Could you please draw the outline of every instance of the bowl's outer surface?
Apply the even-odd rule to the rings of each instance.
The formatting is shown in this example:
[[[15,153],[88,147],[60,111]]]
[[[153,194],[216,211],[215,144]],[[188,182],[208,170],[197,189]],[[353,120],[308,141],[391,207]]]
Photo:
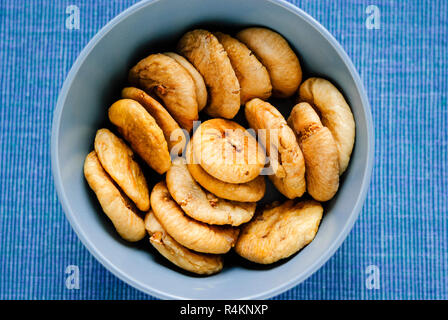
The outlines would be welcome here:
[[[250,299],[271,297],[296,285],[308,277],[326,262],[341,244],[351,229],[362,207],[369,184],[373,160],[373,128],[369,104],[360,79],[348,57],[332,36],[312,18],[297,8],[285,2],[264,0],[228,0],[224,1],[196,0],[161,0],[140,2],[115,18],[96,35],[78,57],[67,78],[61,91],[54,116],[52,139],[52,168],[58,194],[66,215],[82,242],[103,265],[117,276],[131,285],[147,293],[162,298],[215,299]],[[172,49],[179,37],[187,30],[202,25],[220,27],[226,30],[256,25],[268,26],[283,35],[299,54],[304,68],[333,80],[342,90],[351,106],[356,122],[356,142],[351,162],[337,196],[327,206],[325,215],[315,240],[294,257],[273,267],[263,268],[234,264],[212,277],[197,277],[174,271],[162,259],[139,246],[129,245],[119,239],[110,223],[99,212],[99,208],[83,177],[83,160],[92,148],[95,131],[105,122],[107,109],[118,96],[121,88],[125,82],[128,69],[140,58],[160,48]]]

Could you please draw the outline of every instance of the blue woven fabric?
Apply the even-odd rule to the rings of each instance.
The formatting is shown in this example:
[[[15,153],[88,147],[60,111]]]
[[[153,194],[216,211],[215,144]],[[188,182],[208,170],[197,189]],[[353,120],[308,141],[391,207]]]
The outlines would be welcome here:
[[[371,186],[361,215],[344,244],[322,268],[302,284],[275,298],[285,299],[448,299],[448,173],[448,110],[448,1],[304,0],[292,2],[320,21],[339,41],[352,59],[364,82],[371,103],[375,129],[375,163]],[[0,102],[0,134],[1,152],[0,177],[0,299],[148,299],[152,298],[117,279],[93,258],[76,237],[64,215],[56,194],[50,168],[50,137],[52,117],[59,91],[70,68],[79,53],[96,32],[112,18],[136,1],[98,1],[0,0]],[[80,8],[81,20],[80,30],[69,30],[65,28],[66,7],[73,4]],[[80,290],[70,290],[65,287],[65,268],[69,265],[78,265],[80,269]],[[367,29],[365,23],[368,5],[377,5],[381,13],[380,29]],[[370,290],[366,283],[366,267],[376,265],[380,273],[378,289]]]

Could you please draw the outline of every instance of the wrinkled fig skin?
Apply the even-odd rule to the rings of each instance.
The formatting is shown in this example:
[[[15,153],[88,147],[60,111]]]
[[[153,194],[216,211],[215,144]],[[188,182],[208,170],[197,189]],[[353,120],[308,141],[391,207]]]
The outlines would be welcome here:
[[[228,226],[215,226],[206,224],[195,220],[187,216],[176,202],[172,198],[167,188],[166,183],[163,181],[155,185],[150,196],[151,207],[157,219],[170,236],[182,245],[190,249],[198,252],[216,254],[223,254],[229,251],[235,244],[239,233],[239,229]]]
[[[245,183],[254,179],[259,175],[265,164],[265,157],[264,152],[255,139],[246,129],[235,122],[222,119],[212,119],[204,122],[200,125],[193,135],[192,142],[194,153],[194,158],[208,174],[222,181],[230,183]]]
[[[246,103],[245,114],[250,127],[256,130],[260,141],[264,146],[274,172],[269,177],[278,190],[289,199],[293,199],[302,196],[306,190],[305,169],[305,164],[303,156],[293,131],[287,124],[280,112],[273,105],[256,98]]]
[[[266,101],[271,95],[272,87],[269,75],[267,70],[251,51],[240,41],[226,34],[220,32],[216,32],[215,35],[226,51],[231,63],[239,82],[241,88],[240,95],[242,105],[253,98],[259,98]]]
[[[299,202],[295,204],[292,200],[289,200],[280,205],[276,204],[258,212],[253,219],[242,228],[240,236],[235,247],[235,251],[244,258],[256,263],[263,264],[270,264],[290,256],[297,252],[312,241],[317,233],[323,212],[322,206],[317,202],[312,200]]]
[[[149,210],[149,192],[146,180],[140,167],[134,160],[134,155],[132,150],[119,138],[107,129],[101,129],[97,131],[94,144],[96,154],[103,168],[129,198],[135,203],[139,210],[144,211]]]
[[[187,168],[185,159],[181,158],[174,159],[172,165],[168,171],[166,177],[166,183],[169,191],[174,200],[179,204],[184,212],[191,217],[196,220],[210,224],[219,225],[227,225],[238,226],[250,220],[255,212],[256,203],[228,201],[217,197],[209,192],[205,192],[194,180]]]
[[[154,119],[145,109],[145,108],[136,101],[129,99],[121,99],[114,103],[109,109],[108,113],[109,119],[117,128],[119,132],[130,145],[133,150],[138,153],[145,162],[158,173],[162,174],[167,171],[171,164],[171,159],[168,150],[168,146],[162,131]]]
[[[317,110],[321,118],[323,125],[329,129],[336,143],[338,149],[339,159],[340,175],[344,172],[348,166],[353,148],[355,139],[355,122],[350,108],[343,96],[335,86],[327,80],[320,78],[309,78],[300,86],[299,93],[299,102],[303,101],[307,102]]]
[[[198,109],[195,84],[188,71],[172,58],[163,54],[153,54],[142,60],[130,70],[129,77],[131,84],[140,87],[149,93],[153,93],[161,99],[170,113],[182,127],[189,131],[193,128],[193,121],[198,120]]]
[[[135,212],[137,212],[130,200],[118,189],[112,180],[102,167],[94,151],[86,157],[84,165],[84,175],[90,187],[95,193],[104,212],[111,221],[119,235],[126,241],[135,242],[143,239],[146,233],[143,219]]]
[[[291,96],[297,91],[302,79],[302,72],[299,60],[296,55],[287,42],[281,35],[271,30],[264,28],[248,28],[239,32],[235,37],[245,44],[248,48],[254,52],[257,57],[268,70],[273,90],[272,93],[273,97],[286,98]]]
[[[177,154],[180,155],[185,147],[186,141],[186,137],[184,132],[164,107],[156,100],[140,89],[132,87],[127,87],[122,90],[122,98],[132,99],[140,103],[156,121],[157,124],[162,130],[169,149],[171,152],[175,147],[178,151]]]
[[[196,94],[198,106],[198,111],[201,111],[206,105],[208,96],[206,86],[203,78],[201,75],[188,60],[181,56],[173,52],[165,52],[164,54],[172,58],[188,71],[193,80],[195,84],[196,90]]]
[[[231,119],[237,114],[240,107],[240,88],[239,83],[226,52],[215,36],[211,33],[205,30],[198,29],[186,33],[180,40],[178,44],[178,52],[187,58],[202,75],[208,89],[209,96],[207,105],[205,110],[210,116]]]
[[[317,201],[329,201],[336,193],[339,186],[339,164],[337,146],[330,131],[322,125],[318,115],[308,103],[300,103],[294,107],[288,120],[288,124],[292,127],[297,135],[299,143],[305,159],[307,189],[308,193]]]
[[[145,217],[145,226],[150,238],[150,242],[158,252],[168,260],[177,266],[187,271],[202,275],[209,275],[217,273],[223,269],[223,258],[219,255],[215,255],[199,253],[190,250],[180,244],[171,237],[163,228],[156,218],[153,212],[149,211]]]
[[[264,176],[259,176],[253,180],[246,183],[241,183],[237,184],[225,182],[215,178],[207,173],[199,164],[195,163],[192,150],[191,143],[188,143],[186,152],[187,166],[189,171],[192,176],[202,187],[218,197],[229,200],[244,202],[255,202],[261,200],[265,194],[266,186]]]

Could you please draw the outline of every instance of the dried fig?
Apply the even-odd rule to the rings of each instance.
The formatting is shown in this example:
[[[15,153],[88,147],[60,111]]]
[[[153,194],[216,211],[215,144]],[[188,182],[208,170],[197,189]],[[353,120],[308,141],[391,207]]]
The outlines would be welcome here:
[[[288,120],[288,124],[292,127],[297,135],[299,143],[305,159],[307,190],[310,195],[317,201],[328,201],[334,196],[338,189],[339,183],[339,163],[337,146],[329,129],[323,126],[317,114],[311,106],[307,103],[299,103],[294,107]]]
[[[150,242],[156,249],[160,253],[168,260],[177,266],[183,269],[197,274],[210,275],[221,271],[223,267],[223,260],[222,256],[202,253],[198,253],[188,249],[180,244],[171,237],[157,220],[153,212],[150,210],[145,217],[145,226],[150,236]]]
[[[137,213],[137,211],[131,202],[116,186],[113,181],[104,170],[99,161],[94,150],[86,157],[84,165],[84,175],[89,185],[96,195],[104,212],[112,222],[119,235],[124,239],[131,242],[140,241],[145,235],[145,228],[143,219]]]
[[[317,201],[303,201],[296,204],[291,200],[285,201],[285,203],[266,208],[257,213],[253,220],[247,224],[243,226],[240,236],[235,247],[235,251],[241,256],[253,262],[263,264],[269,264],[288,257],[294,254],[312,241],[317,233],[323,212],[322,206]]]
[[[212,119],[202,123],[195,132],[192,138],[192,142],[194,155],[194,160],[198,162],[207,173],[222,181],[230,183],[244,183],[255,179],[260,173],[264,166],[265,160],[265,156],[263,150],[258,144],[255,138],[246,131],[245,128],[232,121],[221,119]]]
[[[186,151],[187,165],[189,171],[193,178],[204,188],[218,197],[229,200],[244,202],[256,202],[264,197],[266,186],[264,177],[260,175],[255,179],[245,183],[233,184],[235,183],[228,183],[215,178],[207,173],[200,165],[195,163],[192,150],[191,143],[188,143]]]
[[[129,81],[134,85],[142,88],[149,93],[154,93],[161,99],[168,110],[180,125],[189,131],[193,128],[193,121],[198,120],[198,107],[196,93],[196,87],[194,82],[188,71],[172,58],[163,54],[152,54],[141,61],[129,71]]]
[[[257,57],[268,70],[273,90],[271,94],[275,97],[279,97],[283,98],[292,96],[298,88],[302,79],[302,72],[299,60],[296,55],[287,42],[281,35],[271,30],[264,28],[248,28],[239,32],[236,37],[254,52]]]
[[[180,65],[186,69],[192,78],[195,84],[196,88],[196,94],[198,106],[198,111],[200,111],[206,106],[207,102],[207,98],[208,96],[206,86],[203,78],[201,75],[189,61],[183,57],[173,52],[165,52],[164,54],[172,58],[177,61]]]
[[[180,40],[178,44],[178,51],[190,61],[203,77],[209,93],[209,100],[205,110],[211,117],[221,117],[229,119],[233,118],[237,113],[240,107],[240,88],[239,83],[228,57],[223,47],[215,36],[206,30],[196,29],[185,34]]]
[[[169,150],[172,151],[174,147],[178,151],[173,153],[180,155],[184,148],[187,140],[184,131],[179,126],[166,109],[156,100],[140,89],[132,87],[127,87],[122,90],[122,98],[132,99],[140,103],[155,120],[157,124],[161,129],[167,142]]]
[[[176,158],[173,162],[166,176],[166,183],[169,191],[174,200],[178,203],[184,212],[192,218],[205,223],[219,225],[224,225],[228,224],[234,226],[238,226],[250,220],[255,212],[256,203],[252,202],[242,202],[230,201],[218,198],[214,194],[204,191],[194,180],[187,168],[185,159],[181,158]]]
[[[172,198],[167,188],[166,183],[162,181],[155,185],[150,196],[151,207],[157,219],[170,236],[182,245],[192,250],[203,253],[222,254],[228,252],[234,245],[238,237],[239,229],[228,226],[213,226],[195,220],[185,215],[181,208]]]
[[[231,63],[239,82],[241,88],[240,95],[241,105],[253,98],[259,98],[265,100],[271,96],[272,87],[268,71],[250,50],[241,42],[229,35],[220,32],[216,32],[215,35],[226,51]]]
[[[348,166],[353,148],[355,139],[355,122],[350,108],[340,91],[329,81],[321,78],[309,78],[300,86],[299,93],[299,101],[305,101],[312,105],[318,112],[321,118],[323,125],[329,129],[333,136],[338,149],[340,175],[344,172]]]
[[[136,101],[129,99],[121,99],[116,102],[109,108],[108,115],[110,120],[117,128],[120,133],[131,146],[133,150],[139,154],[144,159],[147,164],[160,174],[162,174],[167,171],[171,163],[170,155],[168,151],[168,147],[162,131],[152,116]]]
[[[302,153],[297,142],[294,132],[287,124],[280,112],[273,105],[256,98],[248,102],[245,107],[245,112],[246,118],[250,126],[256,130],[260,141],[265,146],[266,152],[269,157],[270,164],[274,171],[269,177],[278,190],[287,197],[291,199],[302,196],[306,189],[305,172],[305,165]]]
[[[118,185],[125,194],[135,203],[139,210],[144,211],[149,210],[149,192],[146,180],[139,166],[134,160],[134,155],[132,150],[119,138],[107,129],[101,129],[97,131],[94,143],[96,154],[103,168]]]

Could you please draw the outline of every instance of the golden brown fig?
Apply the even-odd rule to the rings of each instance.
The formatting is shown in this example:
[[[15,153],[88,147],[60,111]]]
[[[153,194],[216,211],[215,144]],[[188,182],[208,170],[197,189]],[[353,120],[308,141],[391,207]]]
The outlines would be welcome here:
[[[294,254],[312,241],[317,233],[323,212],[322,206],[317,201],[303,201],[296,204],[291,200],[289,200],[280,205],[276,204],[257,213],[253,220],[247,224],[242,228],[240,236],[235,247],[235,251],[241,256],[253,262],[263,264],[269,264],[288,257]]]
[[[243,43],[251,50],[252,50],[261,62],[268,70],[273,90],[271,94],[275,97],[279,97],[283,98],[292,96],[297,91],[302,79],[302,72],[299,60],[296,55],[287,42],[281,35],[271,30],[264,28],[248,28],[239,32],[236,36]]]
[[[141,240],[145,235],[145,228],[143,219],[137,213],[137,211],[131,202],[116,186],[112,180],[102,167],[94,150],[86,157],[84,165],[84,175],[89,185],[96,195],[104,212],[108,217],[121,237],[128,241],[133,242]]]
[[[190,61],[203,77],[208,88],[209,100],[205,110],[211,117],[221,117],[229,119],[233,118],[237,113],[240,107],[240,88],[239,83],[228,57],[223,47],[212,33],[201,29],[196,29],[185,34],[180,40],[178,44],[178,51]]]
[[[328,201],[336,194],[339,184],[339,167],[338,152],[336,144],[330,131],[322,125],[318,115],[308,103],[299,103],[294,107],[288,120],[288,124],[292,127],[297,135],[299,143],[305,159],[307,189],[308,193],[317,201]]]
[[[173,153],[180,155],[185,147],[186,141],[185,133],[179,126],[166,109],[156,100],[150,96],[144,91],[134,87],[127,87],[122,90],[122,98],[132,99],[140,103],[156,121],[157,125],[162,129],[165,139],[167,142],[169,150],[172,152],[174,147],[178,151]]]
[[[256,98],[246,103],[245,111],[246,118],[250,126],[256,130],[260,141],[265,147],[274,174],[269,175],[269,177],[278,190],[287,197],[291,199],[302,196],[306,189],[305,172],[305,165],[302,153],[297,142],[294,132],[290,128],[281,114],[275,107],[268,103]]]
[[[223,267],[223,261],[222,256],[202,253],[198,253],[188,249],[177,242],[164,230],[162,226],[157,220],[153,212],[150,210],[145,217],[145,226],[150,236],[150,242],[156,249],[160,253],[168,260],[177,266],[183,269],[197,274],[206,275],[210,275],[221,271]]]
[[[236,184],[232,183],[228,183],[215,178],[207,173],[200,165],[195,163],[192,150],[191,143],[188,143],[186,152],[187,166],[190,173],[195,180],[205,189],[219,197],[224,199],[243,202],[255,202],[261,200],[265,194],[266,184],[263,176],[259,176],[253,180],[245,183]]]
[[[177,61],[180,65],[186,69],[192,78],[195,84],[196,88],[196,94],[198,106],[198,111],[200,111],[206,106],[207,102],[207,98],[208,96],[206,86],[203,78],[201,75],[188,60],[181,56],[173,52],[165,52],[164,54],[172,58]]]
[[[168,151],[168,147],[162,131],[152,116],[136,101],[129,99],[121,99],[114,103],[109,109],[108,113],[109,119],[117,128],[120,133],[131,146],[134,151],[137,152],[148,165],[160,174],[166,172],[171,164],[170,155]]]
[[[151,207],[157,219],[170,236],[182,245],[192,250],[204,253],[223,254],[229,251],[234,245],[238,237],[239,229],[228,226],[213,226],[195,220],[185,215],[181,208],[172,198],[167,188],[166,183],[163,181],[155,185],[150,196]]]
[[[94,143],[96,154],[103,168],[129,198],[135,203],[139,210],[144,211],[149,210],[149,192],[146,180],[140,167],[134,160],[134,155],[132,150],[119,138],[107,129],[101,129],[97,131]]]
[[[226,51],[231,63],[239,82],[241,89],[240,93],[241,105],[253,98],[259,98],[265,100],[271,97],[272,87],[268,71],[250,50],[243,43],[228,35],[220,32],[216,32],[215,35]]]
[[[169,191],[174,200],[179,204],[184,212],[192,218],[205,223],[219,225],[227,225],[238,226],[250,220],[255,212],[256,203],[230,201],[218,198],[214,195],[203,190],[194,180],[187,168],[185,159],[181,158],[176,158],[173,162],[166,176],[166,183]]]
[[[345,171],[348,166],[353,148],[355,139],[355,122],[350,108],[343,96],[335,86],[327,80],[320,78],[309,78],[300,86],[299,93],[299,102],[304,101],[309,103],[319,112],[323,125],[329,129],[337,145],[339,157],[339,169],[341,174]]]
[[[171,114],[182,127],[189,131],[193,128],[193,121],[198,120],[198,109],[195,84],[188,71],[172,58],[163,54],[152,54],[141,61],[129,71],[129,81],[134,85],[142,88],[149,93],[155,93],[162,101]]]
[[[220,180],[230,183],[244,183],[255,179],[260,173],[264,166],[265,160],[265,156],[263,150],[258,144],[255,138],[246,131],[245,128],[232,121],[221,119],[212,119],[202,123],[195,132],[192,139],[194,158],[207,173]]]

